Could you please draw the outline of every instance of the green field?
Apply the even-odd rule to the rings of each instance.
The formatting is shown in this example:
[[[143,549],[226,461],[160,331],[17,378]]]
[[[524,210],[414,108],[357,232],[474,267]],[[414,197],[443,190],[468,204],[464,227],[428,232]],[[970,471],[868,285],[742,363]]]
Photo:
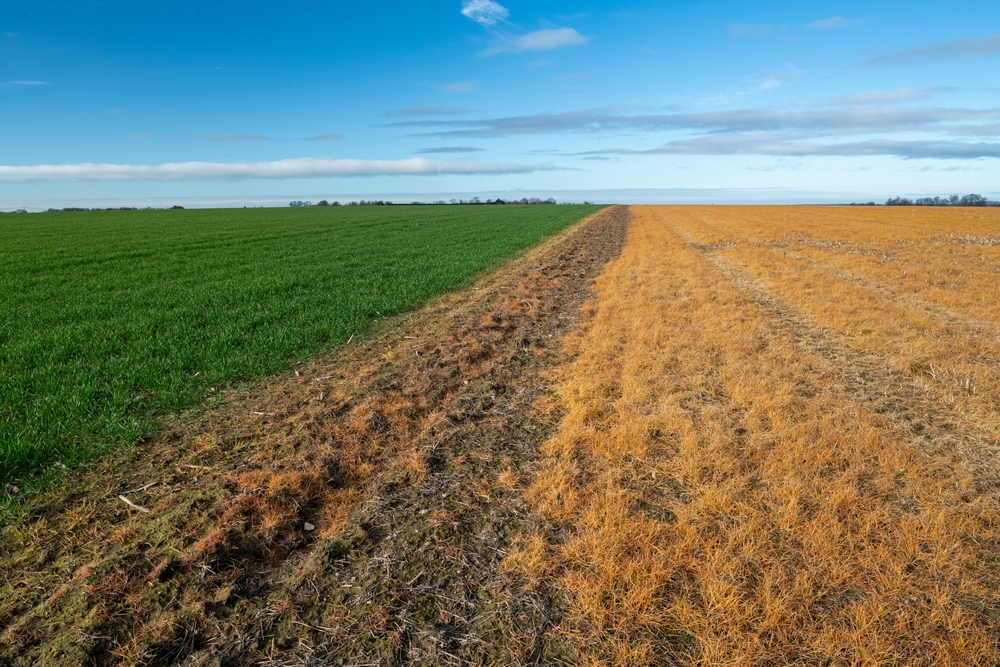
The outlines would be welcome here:
[[[133,442],[169,415],[204,400],[213,387],[262,377],[364,330],[376,315],[397,313],[457,285],[598,209],[594,206],[423,206],[85,212],[0,216],[0,483],[22,479],[57,462],[70,466],[95,457],[110,446]]]

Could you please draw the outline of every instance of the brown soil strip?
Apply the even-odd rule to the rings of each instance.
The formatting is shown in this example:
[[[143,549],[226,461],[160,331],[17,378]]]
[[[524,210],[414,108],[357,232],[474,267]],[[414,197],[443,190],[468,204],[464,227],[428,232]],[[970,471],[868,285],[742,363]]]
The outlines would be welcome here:
[[[76,477],[72,486],[38,499],[32,517],[0,530],[0,665],[222,665],[528,663],[560,657],[545,633],[560,616],[560,602],[549,589],[504,571],[500,562],[524,536],[544,529],[522,499],[521,488],[533,474],[539,444],[547,438],[559,416],[551,406],[545,370],[563,357],[559,340],[577,324],[590,282],[624,244],[628,209],[615,207],[603,211],[464,290],[391,322],[363,342],[346,346],[247,392],[228,397],[196,419],[182,423],[113,464]]]

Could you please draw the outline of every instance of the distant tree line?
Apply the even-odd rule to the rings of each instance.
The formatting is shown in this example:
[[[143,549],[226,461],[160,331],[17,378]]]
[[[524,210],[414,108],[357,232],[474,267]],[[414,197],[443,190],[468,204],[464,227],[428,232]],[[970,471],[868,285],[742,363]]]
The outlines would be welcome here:
[[[98,208],[67,207],[59,209],[55,208],[50,208],[43,212],[48,213],[71,212],[84,212],[91,211],[95,212],[106,211],[137,211],[142,210],[146,211],[153,210],[164,210],[154,207],[146,207],[142,208],[136,207],[120,207]],[[8,213],[28,213],[28,211],[22,208]],[[172,209],[183,209],[183,206],[173,206]],[[0,215],[8,212],[0,211]]]
[[[390,201],[376,200],[365,200],[349,202],[346,206],[378,206],[411,205],[415,206],[430,205],[551,205],[558,204],[554,198],[542,199],[533,197],[507,200],[499,199],[482,201],[477,196],[467,200],[452,199],[449,201],[439,200],[432,202],[422,202],[414,201],[407,204],[398,204]],[[50,208],[46,213],[63,212],[114,211],[163,210],[153,207],[83,208],[77,207],[69,207],[60,209]],[[338,201],[332,201],[322,200],[315,204],[310,201],[290,201],[289,206],[294,208],[318,206],[322,207],[343,205]],[[9,213],[27,213],[26,209],[19,209]],[[183,209],[183,206],[175,205],[170,209]],[[3,210],[0,214],[5,214]]]
[[[453,199],[449,201],[439,200],[432,202],[422,202],[414,201],[407,204],[398,204],[390,201],[376,200],[351,201],[345,206],[380,206],[411,205],[415,206],[428,205],[537,205],[553,205],[558,204],[554,198],[542,199],[533,197],[528,198],[505,200],[500,198],[482,201],[479,197],[474,197],[469,200],[459,199]],[[289,203],[289,207],[334,206],[342,206],[338,201],[330,202],[323,200],[315,204],[308,201],[293,201]],[[583,202],[587,205],[591,202]]]
[[[95,211],[126,211],[149,210],[162,210],[152,207],[139,208],[137,207],[122,207],[100,208],[87,208],[69,207],[67,208],[57,209],[51,208],[46,211],[47,213],[60,212],[72,212]]]
[[[1000,206],[1000,202],[990,201],[978,194],[969,194],[962,197],[955,195],[948,197],[928,197],[911,200],[905,198],[899,197],[887,200],[886,206],[946,206],[969,207]]]

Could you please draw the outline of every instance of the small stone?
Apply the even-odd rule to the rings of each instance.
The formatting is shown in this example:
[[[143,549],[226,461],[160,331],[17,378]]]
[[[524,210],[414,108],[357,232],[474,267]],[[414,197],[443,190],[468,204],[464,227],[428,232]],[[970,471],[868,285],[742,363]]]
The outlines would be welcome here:
[[[429,510],[425,509],[423,509],[419,511],[420,516],[421,515],[425,515],[429,513]]]
[[[312,523],[306,522],[305,521],[304,526],[305,531],[312,531],[316,528],[315,527]]]

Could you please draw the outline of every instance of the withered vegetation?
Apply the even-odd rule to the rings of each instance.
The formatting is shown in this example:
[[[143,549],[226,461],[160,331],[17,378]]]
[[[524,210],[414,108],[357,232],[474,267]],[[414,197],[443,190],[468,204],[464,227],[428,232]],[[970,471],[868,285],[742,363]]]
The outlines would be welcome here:
[[[1000,344],[996,336],[999,211],[858,210],[782,207],[635,207],[625,250],[599,278],[592,323],[574,338],[578,358],[560,371],[559,396],[567,414],[544,449],[546,459],[528,494],[539,512],[558,527],[507,560],[512,569],[556,584],[570,602],[555,633],[578,662],[598,664],[859,665],[881,664],[995,665],[1000,657],[1000,517],[997,455],[1000,436]]]
[[[624,243],[627,209],[616,207],[602,211],[465,290],[386,324],[374,335],[304,365],[170,429],[133,454],[77,478],[73,484],[37,500],[32,515],[0,529],[0,665],[313,664],[491,662],[529,662],[555,650],[543,638],[561,614],[558,598],[499,567],[513,540],[538,529],[522,496],[539,448],[559,415],[538,402],[548,390],[541,372],[561,355],[559,341],[577,321],[589,282]]]

